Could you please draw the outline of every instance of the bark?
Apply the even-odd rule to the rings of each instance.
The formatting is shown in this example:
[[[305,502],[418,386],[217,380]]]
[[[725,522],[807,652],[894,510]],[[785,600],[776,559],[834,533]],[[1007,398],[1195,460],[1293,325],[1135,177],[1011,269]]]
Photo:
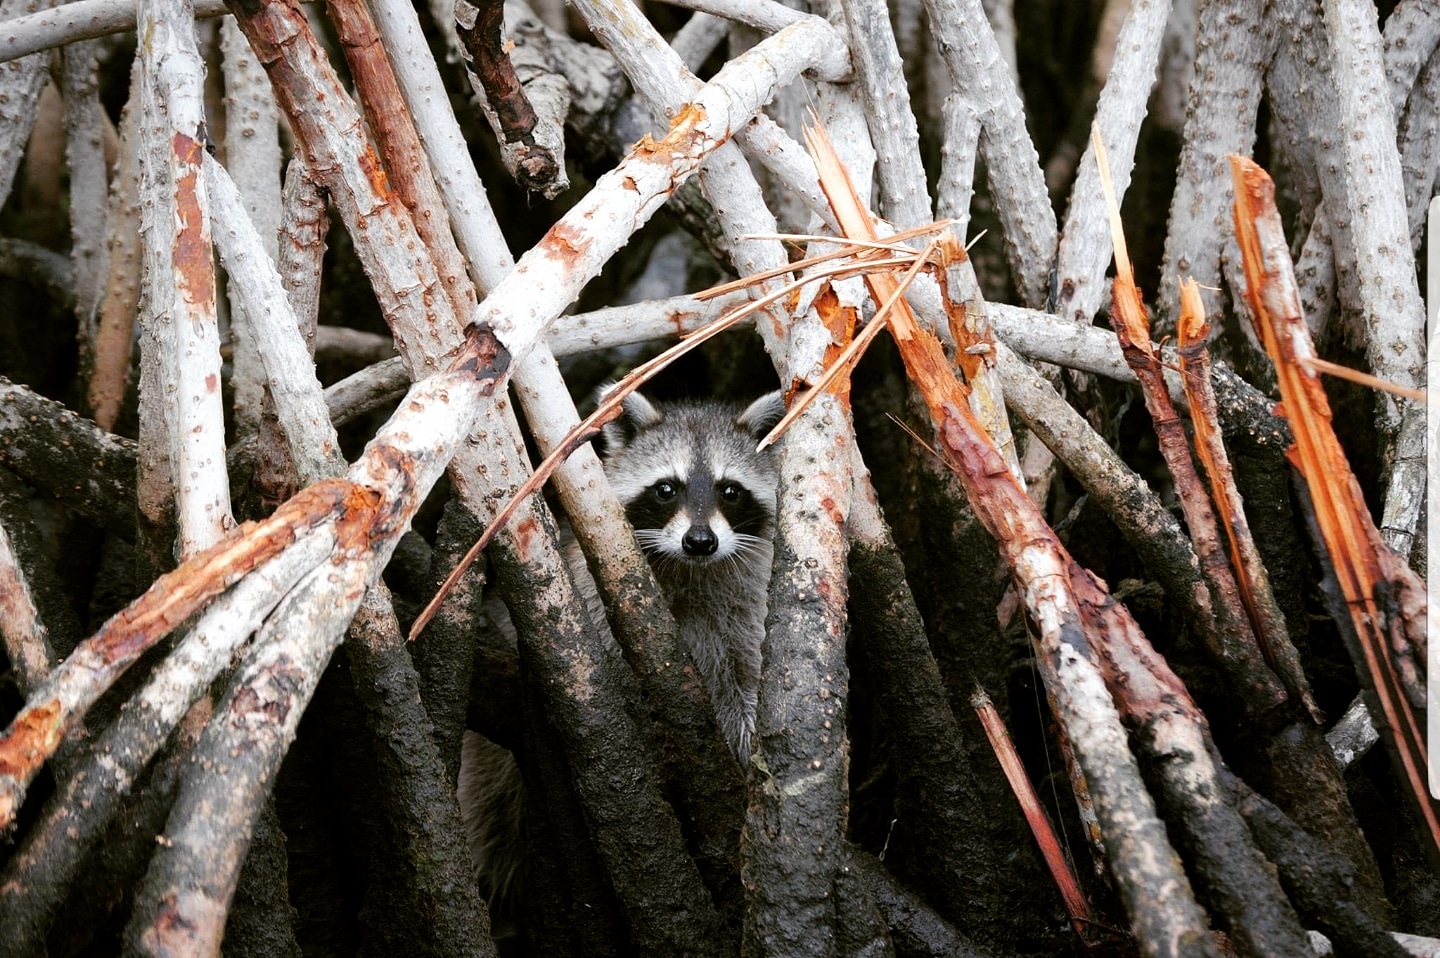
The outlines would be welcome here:
[[[939,911],[976,941],[992,943],[997,952],[1013,946],[1003,915],[1015,907],[1013,890],[1034,864],[1027,856],[1018,856],[1027,868],[1008,867],[995,859],[992,851],[1018,839],[1012,818],[987,803],[962,746],[961,730],[950,705],[894,545],[877,514],[857,505],[852,512],[849,567],[854,585],[851,597],[852,655],[856,668],[874,676],[902,781],[895,811],[901,831],[890,836],[895,846],[887,857],[892,868],[931,889]],[[858,529],[857,512],[868,512],[870,521]]]
[[[456,9],[457,33],[465,50],[471,84],[498,138],[507,167],[519,185],[550,200],[570,186],[566,175],[563,131],[570,93],[564,79],[538,67],[545,61],[544,32],[537,29],[507,49],[504,40],[504,4],[498,0],[486,0],[479,6],[466,3]],[[522,85],[515,62],[523,56],[530,80]],[[539,114],[532,104],[532,99],[540,106]]]
[[[0,62],[9,62],[53,47],[128,31],[135,28],[135,5],[127,0],[79,0],[57,7],[53,4],[25,4],[33,8],[20,14],[7,14],[7,36],[0,40]],[[202,17],[216,17],[226,12],[222,0],[202,0],[196,7],[196,15]]]
[[[1350,221],[1355,248],[1356,295],[1366,318],[1363,342],[1373,374],[1406,387],[1421,381],[1425,322],[1409,237],[1409,220],[1395,130],[1397,113],[1390,107],[1377,23],[1360,4],[1341,0],[1327,0],[1322,5],[1340,99],[1339,131],[1346,178],[1346,214]],[[1387,545],[1408,556],[1423,499],[1424,473],[1424,410],[1418,402],[1398,403],[1387,393],[1375,396],[1383,457],[1393,459],[1381,525]]]
[[[1297,443],[1290,457],[1304,477],[1315,504],[1311,520],[1325,545],[1331,578],[1330,602],[1356,603],[1348,616],[1354,632],[1345,631],[1357,669],[1381,708],[1392,756],[1405,785],[1405,793],[1421,819],[1430,854],[1440,849],[1440,809],[1422,783],[1420,769],[1424,752],[1416,710],[1424,699],[1417,686],[1417,652],[1425,645],[1418,622],[1420,579],[1381,539],[1346,458],[1332,430],[1330,405],[1314,374],[1303,362],[1315,352],[1301,319],[1292,265],[1283,246],[1271,179],[1254,164],[1236,157],[1231,161],[1236,183],[1236,229],[1242,245],[1252,307],[1268,353],[1274,362]],[[1346,617],[1337,616],[1343,631]]]
[[[678,823],[660,796],[658,784],[620,692],[623,683],[614,671],[620,664],[613,652],[596,642],[593,628],[578,612],[566,575],[554,575],[545,589],[523,570],[533,559],[503,544],[496,557],[501,585],[519,633],[522,658],[544,690],[547,714],[560,732],[598,853],[605,865],[627,917],[637,948],[679,954],[716,955],[725,951],[725,936],[693,862],[685,853]],[[543,537],[531,534],[524,542],[532,550],[546,548]],[[559,570],[558,555],[546,564]],[[627,784],[624,792],[616,790],[617,781]]]
[[[72,308],[75,304],[75,274],[70,262],[64,257],[36,244],[10,239],[0,244],[0,272],[14,278],[26,278],[45,288],[53,295]]]
[[[1263,653],[1254,628],[1243,607],[1234,574],[1223,552],[1212,503],[1201,481],[1185,434],[1165,384],[1163,368],[1150,342],[1148,319],[1125,258],[1124,238],[1116,238],[1117,274],[1113,287],[1112,319],[1126,360],[1136,373],[1164,460],[1168,466],[1209,595],[1213,629],[1204,639],[1211,644],[1211,653],[1229,673],[1252,721],[1268,724],[1270,714],[1286,704],[1287,694]]]
[[[1159,63],[1161,43],[1171,4],[1162,0],[1142,0],[1131,6],[1116,40],[1116,57],[1106,76],[1093,125],[1110,158],[1110,175],[1117,200],[1123,198],[1129,185],[1139,131]],[[1081,160],[1061,235],[1057,256],[1058,290],[1053,311],[1078,324],[1090,324],[1105,301],[1105,269],[1111,258],[1108,220],[1101,188],[1101,175],[1093,139]]]
[[[34,486],[63,501],[104,528],[131,539],[135,534],[134,501],[135,443],[107,433],[63,406],[7,381],[0,381],[0,434],[5,440],[0,446],[0,463]]]
[[[5,92],[4,105],[0,112],[0,197],[9,197],[24,148],[34,122],[40,93],[45,80],[46,58],[32,54],[21,58],[7,61],[0,75],[0,86]],[[32,14],[55,6],[54,0],[7,0],[0,8],[0,21],[7,21],[25,14]]]
[[[477,645],[488,641],[483,609],[486,580],[482,568],[472,568],[456,585],[423,634],[416,638],[411,648],[428,722],[434,723],[433,734],[448,780],[458,781],[461,746],[471,690]],[[432,593],[483,531],[460,502],[449,502],[436,530],[435,543],[424,578],[424,593]]]
[[[169,436],[168,455],[182,555],[189,556],[217,541],[233,523],[224,460],[224,431],[218,334],[208,204],[200,170],[204,141],[200,59],[190,31],[191,12],[188,3],[142,5],[137,13],[145,39],[141,46],[141,191],[160,200],[142,207],[141,228],[144,253],[142,324],[149,326],[151,349],[142,349],[142,361],[152,368],[150,383]]]
[[[407,938],[411,946],[429,955],[493,955],[489,920],[471,875],[453,785],[434,737],[415,669],[410,660],[387,590],[379,586],[369,591],[345,637],[354,685],[377,741],[378,773],[383,790],[382,813],[404,851],[401,858],[406,867],[404,890],[411,899],[407,913],[426,918],[397,933]]]
[[[71,256],[75,280],[75,306],[84,338],[88,340],[93,336],[95,320],[109,268],[108,252],[102,244],[106,234],[107,176],[104,151],[108,122],[100,102],[95,44],[82,43],[66,45],[63,55],[62,95],[66,105],[67,164],[71,174]]]
[[[121,412],[130,376],[133,333],[140,295],[139,139],[135,129],[141,71],[137,60],[131,71],[131,94],[121,115],[118,168],[114,186],[110,193],[106,216],[109,270],[93,341],[93,370],[86,391],[86,408],[103,429],[113,430]]]
[[[295,911],[287,898],[288,869],[285,853],[285,840],[273,802],[268,802],[255,827],[255,832],[240,878],[234,902],[227,918],[221,954],[262,958],[298,958],[302,953],[294,931]]]
[[[1024,110],[1016,86],[1002,66],[1003,52],[978,3],[973,0],[927,0],[925,8],[954,88],[972,101],[981,122],[979,149],[986,166],[998,216],[1001,222],[1007,258],[1024,304],[1037,309],[1049,299],[1048,273],[1057,248],[1056,218],[1050,206],[1036,151],[1024,125]]]
[[[851,855],[850,866],[857,874],[888,924],[903,954],[935,956],[954,956],[958,958],[978,958],[988,953],[975,947],[942,919],[927,908],[924,902],[890,876],[881,864],[863,853],[856,852]]]
[[[1223,0],[1206,0],[1199,5],[1193,80],[1189,93],[1184,140],[1177,170],[1158,296],[1157,332],[1171,333],[1179,308],[1179,277],[1187,275],[1203,286],[1219,288],[1222,280],[1222,256],[1233,256],[1233,241],[1224,227],[1231,201],[1224,158],[1228,153],[1249,154],[1256,137],[1255,120],[1262,94],[1264,69],[1274,55],[1275,36],[1273,23],[1257,5]],[[1222,324],[1222,298],[1208,298],[1205,319],[1217,330]]]
[[[1412,715],[1423,647],[1418,586],[1401,558],[1376,550],[1379,587],[1345,598],[1358,549],[1337,546],[1326,586],[1298,530],[1319,507],[1290,487],[1292,430],[1264,391],[1289,380],[1258,361],[1217,156],[1265,148],[1300,257],[1300,301],[1328,358],[1380,374],[1420,361],[1413,253],[1435,176],[1439,19],[1430,3],[1402,0],[1383,18],[1352,0],[1016,6],[1006,0],[828,0],[803,10],[764,0],[686,0],[696,14],[613,4],[489,4],[488,52],[550,90],[551,155],[578,186],[554,205],[512,182],[450,92],[464,88],[453,18],[448,2],[335,1],[328,21],[290,1],[238,2],[202,110],[191,11],[142,9],[132,96],[120,115],[128,40],[83,41],[135,29],[136,5],[118,0],[0,3],[0,185],[0,572],[6,671],[0,675],[0,810],[15,836],[0,852],[0,955],[153,952],[491,954],[593,955],[804,951],[839,955],[1051,953],[1120,933],[1139,954],[1213,953],[1219,928],[1239,954],[1299,953],[1299,918],[1349,953],[1396,954],[1391,927],[1434,935],[1413,819],[1385,814],[1396,774],[1378,759],[1341,771],[1306,710],[1340,713],[1358,683],[1342,644],[1359,601],[1399,669],[1378,686]],[[473,535],[530,473],[530,453],[566,447],[590,380],[763,295],[765,307],[688,357],[665,390],[759,391],[765,351],[792,400],[821,396],[780,441],[785,474],[757,752],[742,768],[722,742],[649,570],[588,446],[558,471],[555,491],[609,608],[601,624],[571,583],[545,503],[525,503],[415,644],[399,631]],[[1138,272],[1163,274],[1156,309],[1167,322],[1186,267],[1209,286],[1212,362],[1184,343],[1196,411],[1188,425],[1163,408],[1185,392],[1174,351],[1132,336],[1145,376],[1137,378],[1110,330],[1071,322],[1104,288],[1101,220],[1075,145],[1097,106],[1103,135],[1129,177]],[[1061,744],[1096,869],[1079,869],[1095,922],[1068,929],[965,701],[981,676],[1036,778]],[[464,722],[514,750],[525,781],[523,890],[486,915],[465,859],[452,784]],[[1352,511],[1388,498],[1385,513],[1354,541],[1413,542],[1423,421],[1401,404],[1378,418],[1348,385],[1333,391],[1335,432],[1359,470]],[[823,280],[792,265],[809,235],[924,225],[932,210],[999,231],[965,257],[947,236],[926,256],[902,317],[871,318],[898,276]],[[1175,479],[1135,421],[1131,384],[1144,378],[1176,463],[1192,429],[1233,541],[1166,507]],[[797,132],[808,100],[856,183],[891,222],[836,214]],[[1269,649],[1217,668],[1195,639],[1221,620],[1254,620]],[[906,363],[937,454],[905,439],[881,414],[903,406]],[[1019,356],[1107,377],[1067,401]],[[494,634],[481,568],[498,569],[522,635]],[[212,238],[236,322],[233,342],[215,337]],[[830,382],[826,364],[890,326],[900,334]],[[713,299],[690,294],[718,264],[757,281]],[[1239,603],[1204,578],[1198,553],[1239,566]],[[1070,560],[1045,522],[1066,513],[1064,541],[1117,577],[1106,586]],[[1006,409],[1044,441],[1012,457]],[[143,311],[139,408],[130,389],[134,317]],[[1036,654],[1051,710],[1029,716]],[[1162,661],[1108,589],[1164,644]],[[226,531],[230,495],[242,517],[273,516]],[[1062,252],[1052,210],[1069,209]],[[1382,431],[1400,458],[1372,455]],[[227,132],[213,160],[203,130]]]
[[[43,936],[58,914],[92,844],[103,834],[148,762],[166,742],[172,730],[220,672],[229,666],[234,652],[309,565],[319,561],[333,544],[325,537],[310,536],[301,548],[291,550],[262,577],[247,578],[201,617],[130,704],[71,773],[63,789],[48,804],[40,822],[30,830],[23,845],[7,865],[3,895],[15,926]],[[75,667],[87,650],[83,646],[55,676]],[[26,954],[27,948],[17,936],[15,954]]]
[[[1107,721],[1112,706],[1096,665],[1085,656],[1088,643],[1079,600],[1069,581],[1079,575],[1082,586],[1097,588],[1091,575],[1073,564],[970,411],[962,386],[951,376],[938,340],[922,331],[903,304],[892,316],[891,328],[911,377],[919,382],[949,465],[956,470],[979,517],[993,535],[1041,631],[1040,645],[1046,656],[1042,672],[1053,697],[1074,710],[1064,718],[1096,799],[1096,808],[1107,834],[1128,836],[1114,848],[1117,876],[1142,949],[1154,954],[1209,953],[1199,909],[1139,779],[1134,760],[1124,746],[1118,721]],[[848,236],[874,240],[874,226],[850,180],[831,157],[827,192]],[[894,293],[895,278],[885,273],[865,277],[877,299],[886,300]]]
[[[768,617],[764,656],[767,665],[760,689],[742,868],[747,895],[744,947],[758,954],[828,954],[835,946],[836,874],[842,863],[847,755],[844,708],[848,695],[848,668],[844,659],[846,586],[844,572],[843,529],[849,506],[848,472],[842,449],[826,441],[827,422],[848,415],[843,405],[821,401],[793,425],[781,450],[781,477],[814,477],[807,481],[782,481],[772,594],[777,597]]]
[[[1225,530],[1230,552],[1230,565],[1255,636],[1268,665],[1275,670],[1293,701],[1301,704],[1317,724],[1324,723],[1269,583],[1268,575],[1251,535],[1242,497],[1235,485],[1228,454],[1222,441],[1211,380],[1209,355],[1202,345],[1207,331],[1194,301],[1199,291],[1193,284],[1182,285],[1181,340],[1181,368],[1195,435],[1196,454],[1208,476],[1211,496]]]

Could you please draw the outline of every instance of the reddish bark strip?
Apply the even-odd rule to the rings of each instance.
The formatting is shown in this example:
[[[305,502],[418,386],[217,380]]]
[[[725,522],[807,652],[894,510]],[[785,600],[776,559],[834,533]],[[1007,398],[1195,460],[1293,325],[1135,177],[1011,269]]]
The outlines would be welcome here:
[[[1083,891],[1011,739],[1001,716],[986,692],[977,686],[971,701],[989,742],[1021,807],[1064,903],[1073,929],[1083,938],[1094,917]]]
[[[0,740],[0,829],[10,825],[30,783],[70,727],[119,675],[146,651],[207,602],[289,545],[300,530],[317,525],[346,506],[353,484],[336,479],[309,487],[264,521],[244,524],[235,533],[158,579],[140,598],[114,616],[45,680]]]
[[[465,317],[456,312],[441,272],[408,211],[400,204],[378,157],[365,139],[360,112],[343,87],[297,5],[279,1],[235,3],[232,12],[268,73],[279,105],[290,124],[306,162],[351,233],[382,310],[412,377],[446,366],[444,357],[455,348]]]
[[[1283,706],[1289,698],[1269,666],[1239,598],[1239,590],[1222,548],[1213,510],[1191,454],[1187,438],[1165,384],[1163,364],[1151,345],[1149,319],[1129,262],[1117,202],[1111,189],[1105,155],[1097,131],[1093,138],[1109,206],[1116,273],[1112,289],[1111,320],[1127,364],[1135,372],[1152,420],[1161,452],[1173,478],[1199,562],[1209,590],[1213,622],[1197,621],[1193,625],[1229,677],[1252,719],[1270,716]]]
[[[1287,455],[1305,477],[1314,506],[1315,518],[1352,620],[1358,648],[1352,649],[1357,671],[1371,688],[1381,713],[1375,717],[1429,838],[1431,856],[1440,856],[1440,805],[1429,794],[1426,783],[1426,749],[1420,712],[1406,697],[1418,674],[1416,651],[1424,649],[1425,586],[1400,556],[1383,544],[1346,457],[1331,427],[1331,409],[1319,378],[1305,362],[1316,354],[1304,321],[1282,224],[1275,206],[1273,182],[1265,171],[1247,158],[1230,157],[1236,197],[1234,215],[1247,281],[1247,295],[1261,340],[1274,363],[1282,397],[1281,409],[1292,426],[1296,442]]]
[[[1205,319],[1198,286],[1194,280],[1185,280],[1180,286],[1180,310],[1177,324],[1181,373],[1195,435],[1195,451],[1210,481],[1211,497],[1228,542],[1231,561],[1241,598],[1266,661],[1317,725],[1323,724],[1324,717],[1314,699],[1298,653],[1288,636],[1285,620],[1274,597],[1265,565],[1256,547],[1221,436],[1216,401],[1210,378],[1210,360],[1206,345],[1210,328]]]
[[[1108,687],[1161,784],[1162,803],[1172,827],[1187,853],[1187,862],[1208,892],[1207,903],[1233,936],[1241,955],[1299,955],[1309,948],[1301,924],[1280,885],[1274,867],[1259,851],[1237,807],[1237,796],[1226,786],[1229,776],[1212,741],[1207,720],[1178,678],[1141,632],[1128,611],[1072,560],[1071,578],[1087,633],[1098,637],[1094,648]]]
[[[199,188],[200,165],[203,154],[200,141],[177,132],[172,138],[172,147],[178,171],[175,199],[177,217],[181,223],[194,228],[180,230],[172,253],[178,290],[189,303],[207,311],[214,309],[215,288],[213,275],[214,265],[208,233],[199,227],[206,220]],[[193,315],[192,322],[199,322]]]
[[[330,0],[328,8],[336,26],[366,120],[379,147],[389,184],[410,213],[416,229],[434,259],[439,275],[459,317],[468,317],[478,301],[450,228],[450,221],[392,67],[367,6],[358,0]]]
[[[457,24],[457,32],[484,87],[485,92],[502,123],[502,136],[507,143],[528,138],[538,121],[504,48],[504,5],[502,0],[482,0],[476,7],[475,24],[470,28]]]

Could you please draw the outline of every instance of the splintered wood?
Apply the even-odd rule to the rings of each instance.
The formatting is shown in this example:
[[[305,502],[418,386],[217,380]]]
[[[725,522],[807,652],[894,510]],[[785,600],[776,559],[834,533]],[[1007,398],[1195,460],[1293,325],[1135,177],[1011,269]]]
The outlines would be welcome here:
[[[1212,645],[1219,660],[1232,664],[1237,687],[1256,690],[1249,698],[1249,708],[1257,713],[1281,706],[1287,695],[1265,663],[1259,643],[1239,600],[1235,578],[1222,551],[1211,504],[1199,477],[1184,429],[1168,392],[1163,364],[1151,342],[1149,319],[1129,262],[1118,205],[1110,181],[1104,149],[1097,132],[1092,137],[1107,201],[1116,266],[1111,317],[1125,360],[1136,375],[1159,443],[1160,451],[1171,474],[1209,593],[1211,623],[1197,623],[1206,642]]]
[[[1235,227],[1244,262],[1248,299],[1261,342],[1274,363],[1282,398],[1281,409],[1293,428],[1295,443],[1287,455],[1306,480],[1317,526],[1352,625],[1356,667],[1374,695],[1379,725],[1436,852],[1440,854],[1440,809],[1426,788],[1426,746],[1422,729],[1424,633],[1426,605],[1424,585],[1403,559],[1382,542],[1350,465],[1331,426],[1331,409],[1320,380],[1311,365],[1316,353],[1303,317],[1298,291],[1270,176],[1251,160],[1230,157],[1235,189]]]
[[[939,454],[959,478],[977,516],[994,538],[1038,629],[1041,669],[1091,789],[1102,830],[1113,841],[1113,870],[1135,934],[1158,954],[1214,954],[1205,919],[1140,774],[1108,682],[1132,683],[1140,679],[1122,663],[1100,661],[1107,646],[1123,649],[1145,644],[1128,612],[1111,598],[1102,583],[1072,559],[1008,466],[967,402],[967,389],[956,377],[938,339],[922,328],[902,296],[886,320],[910,378],[923,396],[936,427]],[[824,190],[846,237],[874,243],[878,238],[875,224],[822,129],[807,135]],[[900,280],[879,271],[865,276],[876,302],[889,302]],[[1192,736],[1175,748],[1203,761]],[[1147,684],[1172,688],[1177,683],[1168,671]]]
[[[78,717],[142,654],[203,605],[290,545],[303,530],[319,524],[344,508],[352,486],[338,481],[315,485],[301,493],[266,520],[245,525],[186,564],[157,580],[142,596],[111,619],[40,684],[4,736],[0,738],[0,829],[11,824],[29,785]]]
[[[1325,719],[1315,700],[1298,653],[1287,632],[1285,620],[1274,597],[1267,571],[1253,538],[1220,431],[1214,392],[1211,383],[1211,365],[1206,345],[1209,333],[1197,283],[1188,279],[1180,285],[1181,308],[1177,328],[1181,374],[1194,432],[1194,449],[1207,477],[1216,514],[1225,532],[1232,567],[1241,598],[1267,664],[1275,671],[1291,695],[1296,696],[1317,726]]]

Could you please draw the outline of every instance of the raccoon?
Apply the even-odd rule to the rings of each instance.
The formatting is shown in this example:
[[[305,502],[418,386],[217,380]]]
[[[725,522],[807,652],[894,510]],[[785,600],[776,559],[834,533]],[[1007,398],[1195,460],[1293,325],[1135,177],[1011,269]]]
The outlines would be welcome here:
[[[604,428],[604,470],[675,618],[681,641],[686,645],[705,684],[723,737],[743,765],[748,763],[755,720],[775,522],[778,467],[773,453],[755,451],[759,439],[784,415],[783,397],[777,390],[744,407],[709,401],[656,403],[635,392],[623,401],[623,416]],[[494,912],[503,911],[521,870],[520,818],[523,813],[523,787],[511,754],[477,733],[465,733],[458,794],[476,876]],[[574,540],[568,536],[563,548],[573,577],[598,622],[603,622],[596,589]]]
[[[659,406],[637,393],[625,398],[623,417],[605,427],[605,471],[666,598],[680,634],[707,687],[721,731],[743,765],[748,762],[754,726],[775,522],[777,465],[771,452],[756,452],[757,442],[785,411],[781,393],[774,392],[743,408],[711,402],[681,402]]]

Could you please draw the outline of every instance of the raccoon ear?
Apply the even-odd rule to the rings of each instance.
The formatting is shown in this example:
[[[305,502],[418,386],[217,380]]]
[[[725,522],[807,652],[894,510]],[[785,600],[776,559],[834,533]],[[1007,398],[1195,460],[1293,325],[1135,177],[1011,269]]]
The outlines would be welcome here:
[[[757,440],[764,436],[785,414],[786,408],[782,391],[776,390],[757,399],[735,418],[735,424],[740,428],[752,434]]]
[[[652,402],[638,392],[633,392],[622,400],[622,415],[615,420],[605,425],[602,429],[607,455],[612,455],[626,446],[638,432],[659,424],[665,417]],[[615,387],[615,383],[605,383],[597,389],[597,401],[603,401]]]

